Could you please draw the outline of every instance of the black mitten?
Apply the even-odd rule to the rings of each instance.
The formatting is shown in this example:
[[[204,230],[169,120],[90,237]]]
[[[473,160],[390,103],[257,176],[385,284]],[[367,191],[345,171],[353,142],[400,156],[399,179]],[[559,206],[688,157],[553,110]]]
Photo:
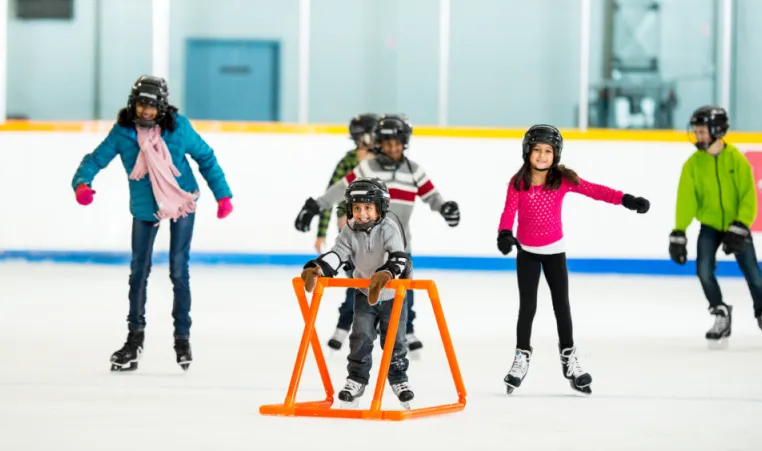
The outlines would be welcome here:
[[[497,246],[500,251],[504,256],[510,253],[514,245],[520,247],[518,242],[514,236],[512,230],[503,230],[499,232],[497,240]]]
[[[458,225],[460,220],[460,214],[459,207],[457,203],[453,201],[448,201],[443,204],[440,209],[440,212],[450,227],[454,227]]]
[[[726,255],[742,253],[746,247],[751,241],[751,234],[748,228],[743,224],[735,220],[729,227],[727,232],[724,237],[722,247]]]
[[[312,198],[309,198],[305,203],[298,215],[295,221],[295,227],[298,231],[305,232],[310,230],[310,224],[314,216],[320,213],[320,208],[316,201]]]
[[[670,235],[669,253],[672,260],[680,265],[684,265],[687,260],[687,239],[685,233],[681,231],[674,230]]]
[[[650,202],[646,199],[642,197],[636,197],[629,194],[624,194],[622,201],[622,205],[629,210],[633,210],[640,214],[646,213],[650,208]]]

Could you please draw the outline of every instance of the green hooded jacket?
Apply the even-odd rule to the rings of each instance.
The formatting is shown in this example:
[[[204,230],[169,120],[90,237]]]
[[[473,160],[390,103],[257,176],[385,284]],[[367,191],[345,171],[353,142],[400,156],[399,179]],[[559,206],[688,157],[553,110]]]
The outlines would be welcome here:
[[[695,217],[700,223],[725,232],[733,221],[738,221],[748,227],[754,222],[757,212],[757,199],[755,183],[751,166],[744,154],[734,145],[726,143],[724,149],[714,157],[705,151],[697,150],[683,165],[679,183],[676,207],[676,224],[675,229],[684,232]]]

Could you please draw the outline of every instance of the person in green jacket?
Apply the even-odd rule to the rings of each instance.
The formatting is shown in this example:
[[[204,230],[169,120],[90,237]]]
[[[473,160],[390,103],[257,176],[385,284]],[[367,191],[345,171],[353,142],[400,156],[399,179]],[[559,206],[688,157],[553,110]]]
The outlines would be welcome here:
[[[726,255],[733,254],[749,287],[754,306],[754,314],[762,330],[762,279],[750,230],[757,214],[757,198],[755,182],[750,162],[737,147],[723,140],[729,128],[729,118],[725,109],[715,106],[704,106],[694,112],[690,121],[695,137],[696,150],[683,166],[677,194],[675,227],[670,236],[669,254],[672,260],[679,264],[685,264],[687,259],[687,240],[685,232],[695,217],[701,223],[697,246],[697,274],[708,302],[710,313],[716,317],[714,325],[705,335],[711,347],[728,344],[724,339],[731,336],[732,306],[725,303],[715,274],[716,266],[716,254],[721,245]]]

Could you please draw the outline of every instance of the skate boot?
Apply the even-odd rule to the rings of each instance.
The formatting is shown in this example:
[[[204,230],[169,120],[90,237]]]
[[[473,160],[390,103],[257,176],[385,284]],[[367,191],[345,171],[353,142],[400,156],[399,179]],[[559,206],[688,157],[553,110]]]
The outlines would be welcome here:
[[[576,346],[560,350],[560,357],[562,365],[562,370],[565,378],[569,380],[572,388],[585,394],[591,394],[592,392],[591,387],[592,379],[591,375],[583,370],[576,355]]]
[[[392,391],[399,400],[404,409],[409,410],[411,409],[410,405],[410,401],[414,398],[414,394],[408,383],[409,382],[400,382],[402,383],[391,384]]]
[[[515,389],[519,387],[526,376],[528,372],[530,361],[533,350],[530,346],[530,350],[516,349],[513,365],[504,379],[504,383],[506,384],[508,394],[512,394]]]
[[[409,353],[412,360],[420,360],[421,355],[420,354],[421,350],[423,346],[422,342],[417,338],[413,332],[411,332],[406,334],[406,340]]]
[[[174,348],[176,353],[176,360],[178,364],[186,372],[192,362],[192,353],[188,338],[175,338]]]
[[[113,353],[111,357],[111,371],[117,372],[128,371],[132,371],[138,369],[138,364],[143,352],[144,336],[144,332],[129,332],[125,343],[122,348]]]
[[[338,397],[342,402],[341,407],[344,408],[353,408],[357,407],[359,403],[358,399],[364,394],[365,387],[366,385],[347,378],[344,388],[339,392]]]
[[[337,328],[334,334],[329,340],[327,344],[329,348],[336,351],[340,350],[350,331],[341,328]]]
[[[709,349],[716,350],[727,349],[728,345],[727,339],[731,336],[732,310],[732,306],[728,305],[720,305],[709,309],[711,314],[715,316],[715,322],[712,328],[706,332],[705,337],[707,339]]]

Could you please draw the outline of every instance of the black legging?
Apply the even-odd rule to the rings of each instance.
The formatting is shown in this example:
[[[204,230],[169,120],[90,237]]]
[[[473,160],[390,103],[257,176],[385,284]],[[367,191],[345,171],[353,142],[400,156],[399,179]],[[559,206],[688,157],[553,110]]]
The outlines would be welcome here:
[[[568,273],[565,253],[547,255],[535,254],[520,250],[517,257],[517,273],[520,301],[520,305],[517,326],[517,349],[530,349],[532,326],[537,306],[537,298],[541,269],[549,286],[556,320],[560,349],[573,347],[573,333],[568,291]]]

